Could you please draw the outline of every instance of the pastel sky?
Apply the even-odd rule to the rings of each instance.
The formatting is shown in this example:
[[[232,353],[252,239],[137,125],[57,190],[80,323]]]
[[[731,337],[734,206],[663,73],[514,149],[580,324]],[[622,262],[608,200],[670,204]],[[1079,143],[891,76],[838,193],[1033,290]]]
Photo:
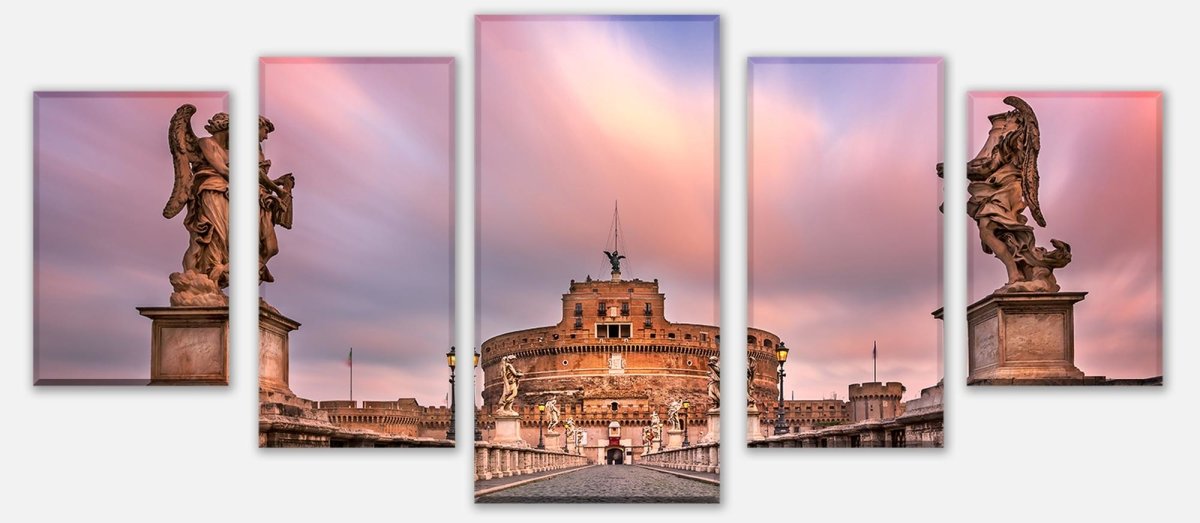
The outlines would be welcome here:
[[[907,388],[905,399],[917,397],[921,388],[935,385],[941,376],[940,323],[929,314],[940,306],[941,280],[939,185],[935,167],[941,152],[942,69],[940,59],[817,59],[751,58],[750,63],[750,201],[749,325],[778,334],[791,350],[786,366],[785,397],[799,399],[846,398],[848,384],[872,381],[872,343],[878,341],[878,380],[902,382]]]
[[[201,136],[208,117],[227,109],[227,93],[143,92],[131,93],[55,93],[38,93],[35,97],[35,308],[34,343],[37,379],[92,379],[149,380],[151,321],[137,313],[137,306],[166,306],[172,289],[167,275],[180,270],[188,239],[181,214],[169,221],[161,215],[174,183],[172,160],[166,141],[168,123],[178,107],[189,102],[198,108],[192,125]]]
[[[290,338],[290,387],[297,395],[314,400],[349,399],[348,351],[354,347],[354,400],[390,400],[412,397],[423,405],[444,405],[449,389],[445,355],[452,341],[453,133],[453,65],[449,59],[380,59],[263,59],[260,110],[277,128],[263,145],[273,178],[292,171],[295,175],[293,230],[276,228],[281,252],[268,264],[277,282],[261,286],[264,299],[303,325]]]
[[[718,25],[716,16],[686,17],[479,17],[477,119],[479,341],[513,330],[556,324],[561,318],[561,297],[572,279],[608,278],[610,267],[604,255],[615,200],[620,205],[624,278],[659,279],[669,321],[715,324],[717,317],[717,56]]]
[[[1075,306],[1075,365],[1087,374],[1119,378],[1140,378],[1162,375],[1161,310],[1162,223],[1161,194],[1161,93],[1079,92],[976,92],[969,95],[969,157],[974,157],[982,146],[991,126],[986,116],[1011,110],[1001,99],[1010,94],[1020,96],[1030,104],[1038,117],[1041,139],[1039,201],[1048,227],[1034,227],[1038,243],[1048,247],[1052,237],[1071,244],[1072,263],[1054,273],[1063,290],[1088,292],[1086,299]],[[968,303],[973,303],[1007,282],[1002,263],[979,248],[977,228],[972,220],[968,227]]]

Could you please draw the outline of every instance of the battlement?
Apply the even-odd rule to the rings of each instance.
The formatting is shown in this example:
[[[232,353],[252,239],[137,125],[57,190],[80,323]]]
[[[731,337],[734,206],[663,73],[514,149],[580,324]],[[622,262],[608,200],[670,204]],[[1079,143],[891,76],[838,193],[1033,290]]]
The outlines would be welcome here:
[[[852,401],[856,399],[870,397],[885,397],[899,400],[903,395],[906,390],[905,386],[899,382],[868,382],[859,384],[849,384],[849,397]]]

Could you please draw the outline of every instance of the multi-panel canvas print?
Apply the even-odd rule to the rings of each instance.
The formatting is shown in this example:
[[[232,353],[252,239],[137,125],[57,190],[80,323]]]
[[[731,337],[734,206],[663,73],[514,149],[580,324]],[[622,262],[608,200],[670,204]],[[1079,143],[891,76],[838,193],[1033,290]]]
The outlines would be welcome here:
[[[751,58],[748,63],[749,263],[749,323],[746,382],[748,398],[747,440],[750,447],[942,447],[943,417],[940,322],[930,314],[940,307],[942,274],[939,199],[943,101],[942,62],[940,58],[771,58]]]
[[[588,502],[718,502],[720,473],[719,330],[717,326],[719,131],[718,16],[480,16],[476,25],[477,331],[482,379],[476,385],[475,501],[487,503]]]
[[[228,94],[224,92],[145,92],[38,92],[34,94],[34,374],[35,384],[227,385],[229,378],[228,315],[229,255],[229,133]]]
[[[260,64],[259,166],[259,400],[259,446],[266,447],[453,447],[453,303],[454,61],[450,58],[263,58]]]
[[[968,385],[1162,385],[1162,94],[1158,92],[987,91],[969,93],[967,186],[968,244]]]

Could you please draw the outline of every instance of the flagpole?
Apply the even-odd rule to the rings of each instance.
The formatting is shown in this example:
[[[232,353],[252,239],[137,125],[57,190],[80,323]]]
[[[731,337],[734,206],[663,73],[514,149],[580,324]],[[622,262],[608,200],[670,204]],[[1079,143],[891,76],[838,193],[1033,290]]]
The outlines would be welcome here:
[[[350,349],[349,356],[350,378],[350,399],[353,403],[353,359],[352,355],[353,351],[352,346]]]
[[[873,339],[873,382],[878,382],[877,377],[877,342]]]

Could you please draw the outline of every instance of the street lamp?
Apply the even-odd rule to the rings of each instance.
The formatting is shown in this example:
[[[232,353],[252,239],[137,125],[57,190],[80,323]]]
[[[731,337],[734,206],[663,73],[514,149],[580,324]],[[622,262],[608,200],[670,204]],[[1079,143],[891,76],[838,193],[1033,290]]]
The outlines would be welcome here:
[[[545,450],[543,435],[543,414],[545,410],[545,403],[539,403],[537,407],[538,412],[539,416],[539,439],[538,444],[536,448],[540,450]]]
[[[447,361],[450,371],[449,383],[450,385],[450,417],[449,426],[446,433],[446,439],[454,441],[456,437],[455,430],[455,406],[454,397],[455,371],[456,357],[455,348],[452,346],[446,354]]]
[[[482,436],[480,428],[480,420],[476,419],[474,423],[474,441],[482,441]],[[479,367],[480,359],[480,354],[477,349],[473,353],[473,380],[475,376],[475,369]],[[472,402],[474,408],[474,391],[472,394],[473,401]]]
[[[777,345],[776,356],[779,366],[778,372],[779,382],[779,398],[777,408],[777,415],[775,423],[774,434],[777,435],[787,434],[789,431],[784,415],[784,379],[785,375],[784,366],[789,350],[782,341]]]
[[[683,434],[683,438],[682,447],[686,448],[690,446],[688,437],[687,416],[688,410],[690,407],[690,401],[685,400],[682,405],[683,417],[682,415]]]

